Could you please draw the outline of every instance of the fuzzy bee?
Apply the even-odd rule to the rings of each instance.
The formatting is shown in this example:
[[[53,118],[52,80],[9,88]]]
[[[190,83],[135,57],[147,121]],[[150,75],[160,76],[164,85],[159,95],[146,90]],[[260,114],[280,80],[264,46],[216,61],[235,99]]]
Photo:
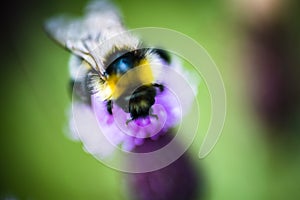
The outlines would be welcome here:
[[[73,92],[72,111],[70,118],[70,131],[73,138],[81,140],[88,151],[93,154],[102,157],[111,148],[109,144],[113,144],[129,151],[149,138],[156,139],[178,124],[192,103],[194,98],[193,93],[189,92],[186,82],[191,79],[188,73],[182,67],[179,61],[162,49],[147,46],[137,37],[125,28],[121,20],[118,10],[111,4],[104,1],[94,1],[87,6],[84,17],[77,19],[62,16],[53,18],[46,22],[46,31],[52,39],[72,53],[69,63],[69,67]],[[105,143],[107,138],[111,143]],[[178,100],[178,93],[181,98]],[[177,95],[172,91],[177,91]]]
[[[163,65],[170,63],[170,57],[164,50],[153,48],[145,48],[138,38],[127,32],[122,23],[120,17],[116,8],[106,2],[100,1],[95,1],[86,8],[86,13],[85,18],[76,20],[65,17],[59,17],[49,20],[46,24],[46,30],[49,36],[72,53],[69,65],[70,69],[72,87],[77,96],[83,101],[90,104],[90,96],[96,94],[100,99],[106,103],[108,113],[112,115],[112,108],[116,105],[122,108],[125,112],[130,114],[130,118],[127,122],[140,118],[144,118],[148,116],[157,117],[152,111],[151,107],[155,102],[156,95],[164,91],[164,87],[161,83],[157,82],[152,66]],[[129,70],[137,68],[141,68],[130,75],[124,76]],[[119,82],[122,76],[122,84]]]

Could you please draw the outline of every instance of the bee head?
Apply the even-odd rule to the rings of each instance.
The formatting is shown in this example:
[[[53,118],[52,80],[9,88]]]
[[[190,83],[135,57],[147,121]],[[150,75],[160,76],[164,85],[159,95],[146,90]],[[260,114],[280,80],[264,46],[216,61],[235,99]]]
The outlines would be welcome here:
[[[117,99],[116,103],[121,107],[122,107],[125,112],[130,113],[130,117],[132,118],[128,121],[131,121],[140,118],[144,118],[148,116],[156,117],[157,119],[157,116],[152,113],[152,106],[153,106],[155,102],[155,98],[157,94],[157,87],[161,93],[163,90],[163,86],[158,84],[146,84],[148,85],[143,85],[134,90],[132,94],[129,94],[125,96],[123,96]]]

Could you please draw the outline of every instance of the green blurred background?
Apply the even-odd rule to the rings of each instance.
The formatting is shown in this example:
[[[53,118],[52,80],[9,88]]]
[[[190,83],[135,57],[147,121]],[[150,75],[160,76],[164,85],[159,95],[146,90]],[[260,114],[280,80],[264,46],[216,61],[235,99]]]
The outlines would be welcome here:
[[[106,167],[82,149],[82,145],[69,139],[65,133],[68,121],[66,112],[70,102],[68,90],[68,60],[70,54],[55,44],[48,38],[43,30],[43,23],[48,18],[61,13],[69,13],[80,16],[84,7],[88,1],[78,0],[27,1],[23,2],[13,1],[3,8],[6,12],[3,17],[5,23],[4,32],[8,33],[2,46],[4,54],[1,76],[1,103],[2,109],[0,151],[1,165],[0,178],[1,182],[0,199],[11,197],[18,199],[127,199],[122,174]],[[206,1],[154,1],[115,1],[123,14],[125,23],[129,28],[148,27],[163,27],[173,29],[192,37],[206,49],[216,63],[224,79],[228,101],[228,109],[226,123],[222,134],[214,150],[204,160],[198,160],[197,155],[202,136],[201,134],[190,148],[190,152],[205,179],[206,199],[218,200],[247,199],[300,199],[300,149],[297,125],[299,121],[299,114],[293,119],[292,128],[286,127],[273,129],[268,127],[254,110],[251,103],[246,78],[248,74],[244,71],[243,60],[244,56],[243,47],[247,40],[238,12],[234,12],[234,1],[220,1],[216,0]],[[201,83],[199,100],[202,107],[203,122],[208,122],[209,102],[205,84]]]

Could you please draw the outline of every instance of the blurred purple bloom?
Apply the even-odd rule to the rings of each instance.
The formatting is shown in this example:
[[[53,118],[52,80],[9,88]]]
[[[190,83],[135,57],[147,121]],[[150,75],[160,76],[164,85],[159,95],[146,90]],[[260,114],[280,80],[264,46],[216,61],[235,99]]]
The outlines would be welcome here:
[[[142,200],[166,200],[170,199],[174,200],[178,199],[183,200],[187,200],[203,197],[203,177],[201,177],[200,170],[196,171],[194,166],[187,154],[184,154],[178,159],[174,162],[164,168],[160,169],[156,171],[144,173],[135,173],[129,174],[129,173],[125,176],[125,180],[128,184],[129,190],[133,199]],[[135,152],[140,153],[150,152],[161,148],[166,145],[172,140],[171,133],[169,133],[159,138],[161,139],[157,141],[145,140],[144,145],[140,146],[135,149]],[[133,163],[129,160],[128,162],[132,165],[140,165],[144,163]],[[177,148],[180,148],[179,144]]]
[[[249,50],[247,53],[248,59],[251,66],[252,79],[250,80],[254,105],[260,116],[269,127],[286,127],[295,112],[298,102],[298,90],[294,75],[296,67],[295,58],[293,57],[292,50],[289,45],[290,42],[288,33],[287,26],[278,22],[279,23],[269,24],[266,26],[260,26],[248,27],[248,36],[247,41],[249,46]]]

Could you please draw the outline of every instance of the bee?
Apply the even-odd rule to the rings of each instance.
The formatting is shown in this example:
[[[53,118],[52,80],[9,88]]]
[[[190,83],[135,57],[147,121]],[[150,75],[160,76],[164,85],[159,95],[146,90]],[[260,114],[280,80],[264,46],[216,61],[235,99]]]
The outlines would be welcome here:
[[[72,53],[69,64],[69,68],[71,76],[71,84],[77,98],[86,103],[91,105],[91,95],[96,95],[102,101],[106,103],[107,111],[112,116],[114,106],[119,106],[125,112],[130,114],[130,118],[126,122],[126,124],[139,118],[152,117],[159,118],[153,112],[151,108],[155,103],[155,96],[164,91],[164,85],[157,80],[153,66],[167,66],[170,62],[170,57],[166,51],[156,48],[145,48],[139,39],[126,31],[118,11],[113,5],[103,1],[95,1],[88,5],[85,12],[85,16],[81,19],[75,19],[64,16],[56,17],[46,22],[46,31],[51,38]],[[127,73],[132,70],[135,72]]]

